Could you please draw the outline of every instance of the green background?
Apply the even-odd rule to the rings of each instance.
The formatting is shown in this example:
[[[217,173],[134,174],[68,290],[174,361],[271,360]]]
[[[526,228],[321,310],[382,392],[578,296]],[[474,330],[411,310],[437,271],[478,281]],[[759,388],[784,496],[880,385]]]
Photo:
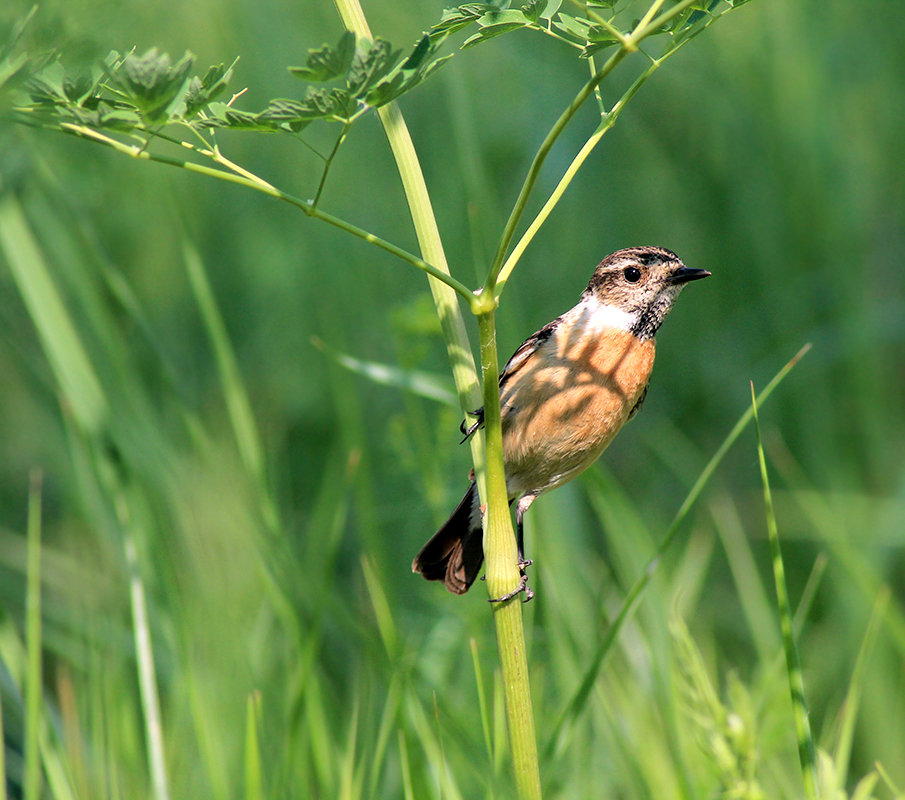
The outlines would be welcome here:
[[[260,690],[262,755],[267,797],[337,797],[361,779],[363,796],[404,796],[407,755],[415,796],[509,796],[505,761],[485,744],[469,642],[480,654],[482,684],[493,702],[494,640],[482,586],[459,599],[409,573],[412,556],[462,495],[470,466],[467,448],[457,446],[459,411],[348,372],[313,342],[362,360],[433,373],[452,386],[424,276],[390,256],[261,195],[161,166],[132,161],[83,141],[0,123],[0,192],[16,192],[110,402],[143,522],[139,559],[147,586],[174,797],[242,797],[246,697]],[[862,679],[850,784],[880,760],[898,786],[905,786],[905,413],[903,250],[905,246],[905,42],[901,5],[753,0],[693,41],[646,84],[592,156],[518,266],[498,312],[500,356],[574,303],[602,255],[628,245],[662,244],[714,276],[686,291],[658,337],[658,358],[645,408],[588,475],[534,505],[527,533],[537,601],[526,607],[540,739],[575,690],[611,618],[702,467],[750,402],[749,380],[760,388],[807,342],[814,346],[761,411],[792,603],[809,598],[798,639],[815,737],[829,751],[875,599],[890,592]],[[704,797],[720,785],[715,756],[689,719],[668,619],[684,617],[721,696],[735,674],[751,695],[758,778],[770,797],[800,796],[753,432],[747,432],[720,467],[617,646],[564,750],[541,764],[551,796]],[[73,685],[85,750],[66,757],[83,797],[146,796],[147,784],[130,634],[127,571],[116,523],[91,483],[31,317],[0,255],[0,603],[6,630],[21,629],[24,610],[24,541],[29,470],[39,466],[45,475],[45,674],[49,696]],[[400,103],[424,168],[453,275],[477,286],[534,151],[588,73],[571,51],[535,34],[520,32],[463,52]],[[177,57],[190,48],[202,67],[241,56],[231,86],[247,109],[302,91],[285,68],[342,30],[332,4],[274,2],[113,3],[74,0],[41,5],[32,40],[90,54],[156,45]],[[330,175],[321,207],[414,252],[417,246],[386,139],[374,114],[355,126]],[[211,346],[186,274],[182,245],[188,236],[203,260],[248,390],[282,524],[274,537],[261,521],[260,489],[244,475]],[[312,197],[320,174],[318,156],[290,137],[225,134],[219,139],[228,157],[297,196]],[[406,47],[440,17],[440,3],[367,2],[372,31]],[[535,211],[597,121],[588,107],[556,145],[539,180]],[[13,775],[20,714],[10,678],[4,674],[4,714]],[[114,296],[104,270],[121,274],[142,312],[140,320]],[[323,152],[332,131],[313,126],[303,138]],[[627,67],[602,92],[611,103],[632,75]],[[444,774],[428,744],[434,735],[451,772]],[[25,7],[2,11],[7,23]]]

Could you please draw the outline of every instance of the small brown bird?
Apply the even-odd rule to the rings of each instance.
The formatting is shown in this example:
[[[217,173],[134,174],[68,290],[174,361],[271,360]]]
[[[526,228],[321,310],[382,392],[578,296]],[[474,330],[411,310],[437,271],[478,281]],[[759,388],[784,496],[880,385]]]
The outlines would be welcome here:
[[[620,250],[606,257],[598,266],[577,305],[532,335],[519,347],[502,370],[499,381],[502,422],[503,454],[510,505],[516,501],[516,533],[522,581],[518,591],[525,590],[527,600],[533,596],[524,575],[523,515],[536,497],[574,478],[596,460],[628,419],[638,411],[645,397],[654,360],[656,333],[685,284],[711,275],[707,270],[686,267],[674,252],[660,247],[637,247]],[[442,580],[449,591],[459,594],[466,592],[479,573],[483,560],[482,510],[474,481],[448,520],[415,557],[412,568],[429,580]],[[466,439],[483,424],[483,409],[477,410],[477,421],[467,430],[461,425]]]

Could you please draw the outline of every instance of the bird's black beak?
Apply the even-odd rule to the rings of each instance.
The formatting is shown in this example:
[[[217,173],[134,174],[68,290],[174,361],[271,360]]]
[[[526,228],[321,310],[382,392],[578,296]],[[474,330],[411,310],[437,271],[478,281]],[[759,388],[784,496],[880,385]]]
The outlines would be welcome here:
[[[670,276],[669,282],[674,285],[684,284],[688,282],[708,277],[713,274],[707,270],[696,268],[691,268],[683,266]]]

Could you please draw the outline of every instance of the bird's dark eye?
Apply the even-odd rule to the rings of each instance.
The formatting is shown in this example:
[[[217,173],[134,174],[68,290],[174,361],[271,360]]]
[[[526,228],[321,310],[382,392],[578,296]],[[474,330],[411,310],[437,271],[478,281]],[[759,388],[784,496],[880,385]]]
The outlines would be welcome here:
[[[642,275],[641,270],[635,267],[628,267],[623,270],[623,274],[626,280],[630,283],[635,283],[639,281]]]

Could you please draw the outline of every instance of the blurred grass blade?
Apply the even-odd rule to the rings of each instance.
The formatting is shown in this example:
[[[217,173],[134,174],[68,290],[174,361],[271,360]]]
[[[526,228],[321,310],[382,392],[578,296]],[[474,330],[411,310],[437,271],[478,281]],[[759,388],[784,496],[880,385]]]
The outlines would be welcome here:
[[[861,697],[866,682],[867,664],[872,653],[881,622],[888,606],[891,594],[888,587],[884,587],[875,600],[870,619],[857,658],[847,693],[842,706],[842,718],[838,741],[833,759],[838,777],[838,790],[843,790],[846,785],[848,769],[850,763],[855,726],[857,720]]]
[[[306,676],[304,692],[305,705],[304,709],[310,746],[309,759],[313,764],[313,771],[325,797],[336,797],[337,767],[333,736],[324,703],[321,673],[311,670]]]
[[[361,360],[334,350],[317,337],[312,337],[312,343],[342,366],[379,384],[405,390],[419,396],[458,408],[456,396],[450,387],[449,380],[442,376],[416,370],[407,370],[393,365]]]
[[[485,744],[488,756],[488,763],[493,763],[493,746],[491,734],[490,719],[490,711],[487,702],[484,686],[484,679],[480,661],[477,643],[474,638],[471,638],[470,643],[474,668],[480,714]]]
[[[828,557],[823,553],[819,553],[809,574],[793,616],[793,632],[797,637],[803,628],[816,595],[828,563]]]
[[[133,621],[133,631],[141,701],[145,726],[146,744],[155,800],[169,800],[169,791],[164,752],[161,715],[144,584],[139,569],[135,542],[137,531],[121,488],[115,487],[114,503],[118,519],[122,528],[123,540],[129,574],[130,598]]]
[[[11,192],[6,192],[0,201],[0,249],[4,253],[14,279],[36,328],[46,355],[60,387],[65,402],[84,431],[97,434],[107,414],[107,404],[99,382],[68,313],[52,279],[39,246],[32,233],[20,206]]]
[[[394,728],[398,729],[399,723],[399,713],[402,703],[402,688],[403,678],[401,672],[394,672],[387,692],[380,723],[374,743],[370,748],[371,770],[371,775],[369,783],[369,797],[375,797],[379,796],[378,786],[390,739]]]
[[[553,758],[564,727],[575,720],[581,712],[591,692],[605,658],[638,599],[648,584],[663,555],[673,542],[684,520],[717,467],[753,417],[753,410],[749,407],[742,415],[702,471],[675,515],[663,539],[641,575],[626,595],[620,610],[597,649],[584,676],[575,693],[550,731],[545,749],[545,758]],[[762,404],[808,351],[812,345],[806,343],[787,364],[783,366],[761,392],[757,399],[758,403]]]
[[[258,732],[261,710],[261,696],[259,692],[254,692],[248,697],[247,706],[245,740],[245,800],[263,800],[264,797]]]
[[[6,769],[6,763],[5,756],[6,748],[5,744],[6,740],[3,719],[3,708],[2,693],[0,693],[0,744],[0,773],[0,800],[7,800],[7,786],[9,779]]]
[[[876,571],[867,552],[854,541],[846,527],[838,505],[830,503],[826,492],[818,490],[789,458],[776,462],[787,483],[807,486],[806,490],[795,491],[792,495],[804,515],[810,522],[813,530],[831,551],[833,562],[842,566],[850,579],[850,583],[870,602],[883,590],[885,585],[882,578]],[[894,603],[889,605],[882,621],[892,639],[901,658],[905,658],[905,612],[900,604]]]
[[[378,627],[384,646],[391,661],[395,659],[398,653],[398,636],[389,603],[371,559],[366,556],[361,556],[361,562],[367,588],[373,607]]]
[[[360,706],[357,694],[350,722],[345,755],[340,766],[340,789],[338,795],[338,800],[357,800],[361,795],[361,770],[356,768],[356,756],[360,722]]]
[[[196,675],[196,669],[193,663],[185,666],[185,678],[188,697],[188,706],[194,727],[194,745],[198,752],[199,764],[199,772],[202,764],[209,783],[209,800],[226,800],[230,795],[230,785],[226,760],[223,756],[223,747],[220,739],[224,732],[212,722],[206,706],[206,698],[202,697],[201,679]]]
[[[258,488],[264,518],[269,530],[274,533],[278,531],[280,526],[277,508],[268,486],[263,448],[246,387],[224,321],[217,304],[200,256],[188,239],[183,238],[183,255],[190,284],[201,314],[204,325],[214,353],[225,402],[242,462]]]
[[[27,667],[25,695],[24,796],[24,800],[39,800],[41,793],[41,731],[43,723],[42,682],[41,564],[41,510],[42,474],[35,469],[30,476],[27,534],[28,540],[27,553],[26,626]]]
[[[407,746],[403,729],[400,727],[397,738],[400,757],[400,768],[402,776],[403,789],[404,793],[404,800],[414,800],[414,793],[412,785],[412,781],[411,770]],[[0,800],[5,800],[1,797]]]
[[[734,499],[727,493],[718,497],[710,505],[710,511],[735,584],[735,591],[748,625],[760,662],[769,661],[778,650],[779,638],[773,623],[772,603],[760,576],[750,540],[746,534],[738,506]]]
[[[463,800],[463,796],[456,783],[445,754],[442,740],[439,734],[439,726],[435,727],[417,696],[412,693],[407,696],[409,700],[408,707],[410,722],[425,757],[426,763],[430,765],[437,782],[435,789],[431,796],[441,797],[445,800]],[[436,718],[437,711],[436,704],[434,709]]]
[[[777,526],[758,416],[758,402],[752,381],[751,385],[752,407],[757,443],[758,456],[763,486],[766,518],[773,565],[776,593],[786,660],[786,665],[796,730],[798,749],[806,797],[810,800],[816,800],[818,794],[814,746],[809,722],[799,657],[793,631],[793,623]]]
[[[889,790],[894,796],[896,800],[905,800],[905,792],[897,786],[883,764],[878,763],[874,766]]]

